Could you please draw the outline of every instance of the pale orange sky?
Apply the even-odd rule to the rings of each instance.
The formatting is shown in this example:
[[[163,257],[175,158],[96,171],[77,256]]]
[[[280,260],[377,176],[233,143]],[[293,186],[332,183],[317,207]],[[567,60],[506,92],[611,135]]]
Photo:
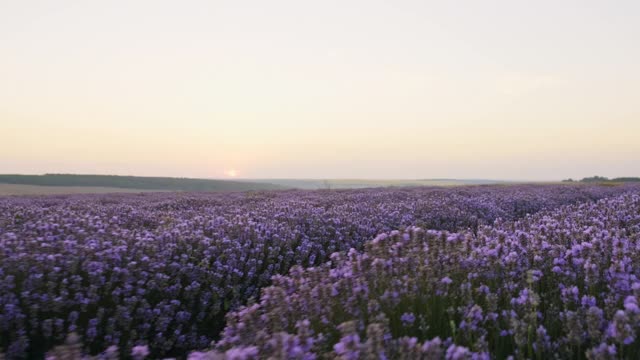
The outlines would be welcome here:
[[[52,172],[210,177],[283,178],[476,178],[544,180],[595,175],[614,176],[640,176],[640,4],[636,1],[319,1],[64,1],[0,1],[0,173],[39,173]]]

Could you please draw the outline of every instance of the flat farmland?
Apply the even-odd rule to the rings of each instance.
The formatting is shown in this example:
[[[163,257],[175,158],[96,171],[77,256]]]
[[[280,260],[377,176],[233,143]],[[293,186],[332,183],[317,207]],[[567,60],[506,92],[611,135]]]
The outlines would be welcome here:
[[[23,195],[55,195],[78,194],[94,194],[117,193],[137,193],[144,192],[157,191],[159,190],[130,189],[125,188],[105,187],[81,186],[42,186],[34,185],[12,184],[0,184],[0,196]]]

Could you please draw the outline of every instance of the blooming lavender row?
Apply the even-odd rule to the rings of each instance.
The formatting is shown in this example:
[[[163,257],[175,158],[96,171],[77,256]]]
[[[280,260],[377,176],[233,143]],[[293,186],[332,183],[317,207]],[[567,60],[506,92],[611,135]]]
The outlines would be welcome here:
[[[294,267],[288,276],[275,276],[273,285],[263,289],[260,301],[229,314],[227,326],[214,352],[192,354],[192,359],[216,359],[224,354],[244,353],[261,358],[314,359],[330,358],[351,359],[502,359],[510,357],[518,359],[591,359],[638,358],[640,350],[640,194],[636,193],[590,203],[569,206],[527,217],[516,222],[503,222],[479,229],[477,236],[470,232],[426,231],[416,227],[380,235],[366,245],[364,250],[333,254],[329,263],[309,268]]]
[[[489,224],[498,218],[513,219],[545,209],[598,199],[635,190],[628,187],[567,186],[496,186],[491,187],[388,189],[337,191],[298,191],[224,194],[163,194],[10,198],[0,199],[0,344],[9,358],[39,355],[63,342],[67,334],[73,332],[81,336],[87,353],[95,354],[115,344],[122,353],[130,353],[135,346],[149,345],[153,356],[164,356],[207,347],[225,326],[225,314],[258,295],[260,289],[270,284],[271,276],[287,273],[293,266],[312,267],[327,262],[331,253],[361,248],[364,243],[380,233],[411,226],[450,230],[469,229],[473,233],[483,224]]]

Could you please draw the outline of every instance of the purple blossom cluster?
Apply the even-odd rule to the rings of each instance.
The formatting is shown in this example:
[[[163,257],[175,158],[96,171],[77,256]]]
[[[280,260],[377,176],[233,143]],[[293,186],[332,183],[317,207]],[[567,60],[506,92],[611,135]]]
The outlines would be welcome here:
[[[469,231],[450,232],[413,227],[380,235],[366,244],[362,252],[355,249],[331,254],[331,261],[316,267],[294,267],[287,276],[275,276],[272,285],[263,289],[260,301],[230,313],[222,338],[209,353],[213,357],[237,349],[256,348],[258,358],[315,359],[331,358],[346,359],[597,359],[637,358],[640,349],[640,194],[634,193],[582,204],[571,205],[525,217],[516,221],[498,221],[492,226],[481,227],[476,234]]]
[[[129,354],[134,358],[172,356],[207,347],[222,336],[220,344],[232,359],[262,355],[267,347],[301,358],[329,350],[348,358],[353,351],[388,353],[390,341],[405,333],[414,337],[392,342],[397,351],[432,351],[452,358],[483,352],[446,331],[436,331],[453,321],[459,334],[479,332],[474,341],[494,341],[482,332],[486,315],[502,323],[507,315],[489,310],[481,302],[463,325],[459,321],[463,297],[449,304],[451,294],[458,294],[461,272],[475,266],[474,277],[486,280],[486,297],[499,296],[495,285],[508,286],[520,274],[523,258],[529,256],[527,244],[486,249],[484,261],[474,265],[460,257],[476,249],[496,228],[483,227],[501,218],[505,225],[523,216],[569,204],[587,203],[637,190],[633,187],[517,185],[450,188],[414,188],[331,191],[295,191],[211,194],[79,195],[51,197],[9,197],[0,199],[0,350],[8,358],[38,357],[62,344],[71,332],[81,337],[83,354]],[[603,311],[603,336],[619,337],[623,343],[631,341],[628,326],[636,301],[627,299],[615,327],[605,320],[609,310],[597,293],[587,295],[569,270],[578,265],[593,279],[600,279],[603,264],[580,254],[589,253],[583,246],[569,260],[554,259],[552,272],[526,273],[537,282],[561,276],[565,287],[556,296],[582,301]],[[373,273],[400,272],[379,277],[379,293],[355,270],[349,270],[346,263],[375,249],[377,242],[395,250],[398,236],[414,241],[436,235],[413,230],[378,238],[364,247],[365,243],[381,233],[418,227],[453,232],[437,234],[447,246],[425,269],[412,257],[378,256]],[[321,284],[314,274],[332,279],[327,295],[333,302],[332,315],[313,317],[325,310],[300,302],[301,309],[278,312],[266,306],[272,302],[304,300],[297,278]],[[436,265],[438,270],[427,277],[438,297],[428,298],[435,303],[411,303],[406,292],[425,285],[406,269],[413,266],[417,275]],[[250,328],[263,331],[250,342],[246,327],[253,313],[276,317],[269,326]],[[398,316],[364,323],[349,313],[384,315],[391,304],[403,309]],[[540,293],[531,288],[515,297],[513,307],[526,307]],[[255,300],[265,286],[259,304],[233,313],[224,334],[227,313]],[[363,308],[348,302],[341,306],[339,301],[351,299],[352,294],[373,300]],[[438,310],[451,316],[444,324],[424,323]],[[579,321],[581,313],[571,307],[558,314],[568,321]],[[584,236],[599,234],[614,225],[597,223]],[[512,328],[500,328],[509,333],[499,339],[508,348],[515,334]],[[627,260],[618,271],[620,278],[634,265]],[[514,265],[507,269],[493,266],[496,259]],[[553,222],[546,231],[552,233],[558,225]],[[293,298],[283,299],[279,289],[283,290]],[[464,243],[466,253],[455,253]],[[625,225],[636,220],[630,215]],[[518,312],[512,318],[522,321]],[[549,331],[550,340],[558,334]],[[579,287],[575,296],[571,286]],[[334,265],[328,267],[331,254]]]

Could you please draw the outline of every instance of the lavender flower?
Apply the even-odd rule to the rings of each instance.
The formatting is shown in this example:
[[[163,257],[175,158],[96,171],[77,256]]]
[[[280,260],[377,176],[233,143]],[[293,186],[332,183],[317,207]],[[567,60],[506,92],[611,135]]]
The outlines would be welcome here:
[[[483,358],[497,343],[529,342],[527,323],[543,326],[553,338],[538,334],[546,355],[562,354],[568,343],[586,348],[605,341],[635,347],[638,317],[640,233],[638,187],[562,186],[519,185],[506,187],[372,189],[325,192],[301,191],[213,194],[77,195],[57,197],[0,197],[0,346],[8,358],[43,357],[65,341],[65,334],[77,331],[84,345],[72,344],[65,350],[77,355],[86,350],[103,357],[112,346],[133,357],[160,357],[207,349],[212,339],[220,339],[215,348],[200,352],[213,360],[224,356],[317,358],[338,355],[346,357],[376,354],[390,359],[448,350],[455,354],[468,350],[470,358]],[[567,314],[577,327],[575,331],[559,327],[556,320]],[[341,332],[338,324],[353,323],[349,333]],[[501,357],[521,354],[509,347]]]

